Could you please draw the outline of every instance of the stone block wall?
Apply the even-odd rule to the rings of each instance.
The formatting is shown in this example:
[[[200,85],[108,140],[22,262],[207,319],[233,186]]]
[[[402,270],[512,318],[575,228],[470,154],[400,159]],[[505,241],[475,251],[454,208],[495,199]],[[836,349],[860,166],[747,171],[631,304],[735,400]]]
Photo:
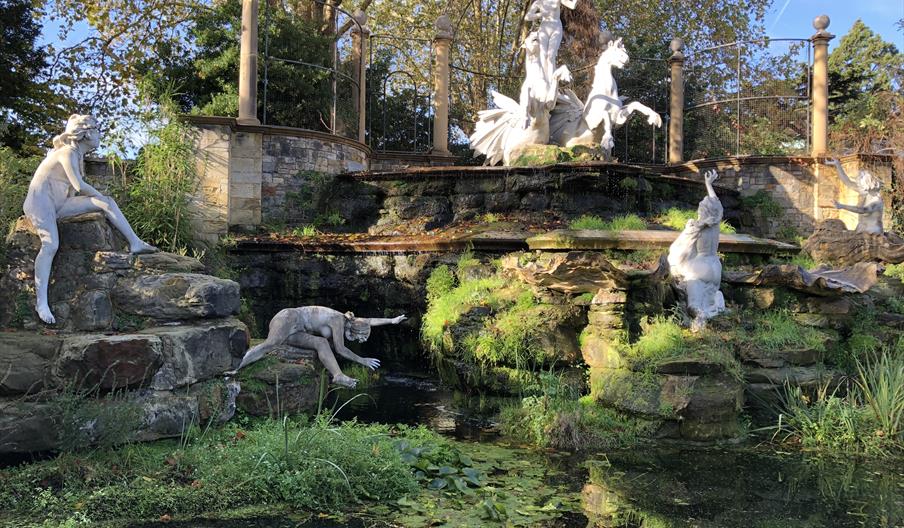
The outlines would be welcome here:
[[[844,187],[838,178],[835,169],[824,164],[824,158],[777,156],[749,156],[725,158],[686,163],[663,168],[663,173],[686,178],[701,180],[704,172],[710,169],[718,170],[722,174],[717,186],[738,191],[742,197],[748,197],[764,191],[781,207],[782,213],[776,216],[754,215],[752,227],[761,235],[772,237],[793,232],[805,237],[811,234],[817,222],[830,218],[842,218],[849,227],[856,226],[856,214],[839,211],[832,206],[834,200],[849,204],[857,204],[857,194]],[[855,178],[860,169],[866,169],[886,183],[886,189],[891,187],[892,177],[891,156],[867,155],[852,155],[841,158],[846,174]],[[886,223],[890,222],[891,200],[889,196],[886,206]]]

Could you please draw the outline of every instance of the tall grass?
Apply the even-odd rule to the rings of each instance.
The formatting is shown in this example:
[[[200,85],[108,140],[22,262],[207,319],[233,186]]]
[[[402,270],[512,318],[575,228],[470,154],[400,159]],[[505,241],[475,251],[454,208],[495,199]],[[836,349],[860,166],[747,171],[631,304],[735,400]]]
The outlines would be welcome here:
[[[576,230],[595,230],[612,231],[635,230],[646,230],[646,222],[641,218],[634,214],[629,214],[606,220],[596,215],[583,215],[569,223],[569,228]]]
[[[899,349],[887,349],[882,353],[875,354],[871,359],[864,364],[858,360],[857,367],[858,377],[856,381],[862,402],[870,408],[879,425],[883,435],[904,445],[904,352]]]
[[[656,222],[662,225],[678,231],[682,231],[689,220],[698,218],[695,210],[691,209],[682,209],[673,207],[661,214],[656,218]],[[736,234],[736,228],[724,220],[720,222],[720,233],[727,234]]]

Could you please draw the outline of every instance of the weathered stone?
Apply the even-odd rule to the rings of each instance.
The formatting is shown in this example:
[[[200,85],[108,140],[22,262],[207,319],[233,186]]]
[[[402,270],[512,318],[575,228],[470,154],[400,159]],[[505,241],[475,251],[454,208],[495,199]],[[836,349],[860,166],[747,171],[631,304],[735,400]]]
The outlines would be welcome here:
[[[781,386],[786,382],[793,386],[816,386],[819,384],[831,379],[835,376],[831,371],[827,371],[824,366],[820,366],[771,368],[749,368],[745,369],[745,378],[747,382],[752,384],[763,383]]]
[[[73,312],[71,315],[72,323],[76,330],[88,331],[105,330],[111,327],[113,320],[113,307],[109,296],[107,292],[100,290],[90,290],[80,294],[74,303]]]
[[[53,385],[51,370],[52,362],[59,350],[61,341],[60,337],[40,335],[29,332],[2,332],[0,336],[0,395],[28,394],[38,392]]]
[[[190,326],[169,326],[146,329],[143,333],[159,337],[163,344],[163,363],[150,382],[150,388],[157,390],[170,390],[213,377],[236,367],[247,349],[249,340],[247,329],[244,324],[235,319],[226,319],[202,323],[196,323]]]
[[[138,255],[134,257],[134,268],[137,270],[149,270],[169,272],[196,272],[204,270],[204,266],[201,262],[194,258],[161,251],[154,253]]]
[[[121,278],[113,291],[113,299],[117,309],[130,314],[166,320],[186,319],[204,317],[221,317],[237,314],[240,306],[239,285],[232,281],[205,275],[182,273],[167,273],[159,275],[145,275]]]
[[[817,261],[847,266],[862,262],[899,263],[904,262],[904,239],[892,233],[877,234],[873,233],[859,233],[848,229],[840,219],[830,219],[819,223],[812,234],[804,244],[804,248]]]
[[[805,366],[812,365],[820,361],[823,355],[820,350],[813,348],[788,348],[780,350],[761,350],[754,347],[743,347],[740,352],[740,359],[746,363],[751,363],[763,368],[779,368],[787,365],[800,366]]]
[[[841,298],[811,298],[807,300],[807,306],[811,312],[824,315],[846,315],[850,312],[852,303],[846,296]]]
[[[683,375],[701,376],[707,374],[713,374],[724,371],[724,367],[720,364],[701,358],[686,357],[662,361],[656,364],[655,372],[662,374]]]
[[[602,289],[624,288],[627,284],[627,276],[600,253],[594,252],[573,251],[565,253],[541,253],[535,256],[528,254],[511,254],[503,258],[502,266],[505,271],[513,274],[522,281],[532,285],[567,293],[595,293]]]
[[[581,353],[585,363],[591,367],[614,369],[622,368],[627,366],[627,361],[622,354],[620,342],[624,341],[626,336],[622,331],[605,329],[590,326],[582,333],[581,342]]]
[[[121,388],[143,383],[151,378],[162,364],[162,342],[157,336],[140,334],[107,336],[98,334],[68,336],[64,340],[54,370],[55,375],[63,385],[88,389],[97,388],[106,389]]]
[[[242,389],[237,398],[236,403],[238,409],[250,415],[275,417],[303,412],[309,412],[316,409],[320,392],[319,363],[309,359],[298,364],[281,362],[274,363],[249,375],[243,374],[241,379]]]
[[[23,453],[48,451],[57,447],[57,433],[51,413],[52,409],[51,405],[44,403],[25,402],[17,399],[0,399],[0,453]]]
[[[133,256],[128,253],[108,251],[99,251],[95,253],[93,260],[93,271],[100,273],[131,269],[133,265]]]

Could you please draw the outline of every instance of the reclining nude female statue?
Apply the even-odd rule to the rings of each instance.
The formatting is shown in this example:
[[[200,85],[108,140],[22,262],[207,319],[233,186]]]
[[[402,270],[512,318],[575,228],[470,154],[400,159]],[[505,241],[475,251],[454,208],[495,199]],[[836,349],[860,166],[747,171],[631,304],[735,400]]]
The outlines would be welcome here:
[[[363,358],[355,354],[345,346],[344,340],[365,342],[370,335],[371,327],[400,323],[407,318],[403,315],[393,318],[357,318],[352,312],[343,313],[323,306],[307,306],[280,310],[271,320],[266,340],[248,350],[242,360],[237,370],[260,359],[268,352],[277,347],[286,345],[296,348],[314,350],[322,364],[332,376],[332,382],[343,387],[354,388],[358,380],[342,374],[332,350],[342,357],[374,370],[380,366],[380,360],[373,358]]]
[[[69,117],[64,132],[53,138],[53,148],[39,165],[33,177],[23,207],[24,214],[32,224],[41,241],[41,247],[35,259],[36,310],[41,320],[51,325],[56,322],[48,303],[48,287],[52,263],[60,243],[57,220],[92,212],[101,212],[125,237],[133,254],[156,252],[158,249],[142,241],[133,230],[113,199],[105,196],[84,181],[84,155],[99,146],[100,134],[96,120],[91,116],[74,114]]]

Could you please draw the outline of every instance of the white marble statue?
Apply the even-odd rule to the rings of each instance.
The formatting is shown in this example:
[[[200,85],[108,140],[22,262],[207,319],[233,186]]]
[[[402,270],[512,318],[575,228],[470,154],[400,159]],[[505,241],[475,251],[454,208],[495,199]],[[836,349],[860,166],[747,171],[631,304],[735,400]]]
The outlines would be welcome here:
[[[670,247],[668,257],[671,275],[677,280],[679,288],[686,292],[688,313],[693,318],[692,327],[695,331],[704,328],[706,320],[726,310],[724,299],[720,289],[722,267],[718,254],[719,239],[720,233],[719,229],[723,214],[723,208],[711,184],[719,178],[715,170],[710,170],[704,175],[708,195],[699,204],[696,219],[689,220],[682,232]]]
[[[470,137],[470,146],[476,153],[486,155],[486,165],[495,165],[501,161],[506,165],[510,164],[514,153],[523,146],[534,144],[547,144],[549,139],[549,121],[550,109],[555,103],[559,82],[569,82],[571,77],[567,67],[558,68],[550,79],[546,77],[540,47],[540,40],[538,32],[531,32],[521,47],[525,50],[525,79],[522,84],[518,102],[495,91],[491,92],[494,102],[498,108],[480,111],[474,131]]]
[[[884,202],[881,193],[882,185],[881,181],[865,170],[860,170],[857,182],[852,181],[845,172],[839,160],[835,159],[827,159],[826,163],[834,167],[840,179],[845,185],[859,194],[859,204],[855,206],[842,204],[837,201],[833,202],[836,208],[853,212],[858,215],[858,223],[855,232],[862,233],[884,234],[883,222]]]
[[[578,0],[534,0],[529,7],[524,19],[530,22],[539,21],[538,35],[543,69],[547,79],[552,78],[557,68],[557,57],[559,48],[563,39],[563,28],[560,17],[561,5],[574,10]]]
[[[586,102],[582,102],[572,90],[567,89],[561,92],[550,117],[550,137],[552,142],[563,147],[584,146],[594,148],[599,145],[608,160],[611,156],[611,150],[614,145],[612,131],[614,127],[624,124],[632,113],[636,111],[646,114],[648,123],[657,127],[662,125],[662,118],[650,108],[636,101],[624,105],[612,73],[612,68],[623,68],[629,59],[621,39],[605,42],[604,48],[595,67],[592,87]]]
[[[159,250],[139,239],[113,199],[105,196],[84,181],[84,155],[99,146],[100,134],[96,120],[92,116],[75,114],[69,117],[64,132],[53,138],[53,147],[38,167],[32,179],[23,207],[24,213],[34,227],[41,241],[41,247],[35,260],[36,310],[41,320],[49,324],[56,323],[48,303],[48,287],[52,263],[60,243],[57,220],[92,212],[101,212],[125,237],[133,254],[154,252]]]
[[[333,352],[348,360],[353,361],[373,370],[380,366],[380,360],[373,358],[363,358],[355,354],[345,346],[345,340],[361,342],[365,342],[370,335],[371,327],[400,323],[407,318],[403,315],[393,318],[357,318],[352,312],[344,313],[322,306],[307,306],[281,310],[270,320],[267,339],[247,351],[238,368],[238,370],[262,358],[265,354],[279,346],[286,346],[315,351],[320,361],[332,377],[332,382],[343,387],[355,388],[357,380],[342,373]]]

